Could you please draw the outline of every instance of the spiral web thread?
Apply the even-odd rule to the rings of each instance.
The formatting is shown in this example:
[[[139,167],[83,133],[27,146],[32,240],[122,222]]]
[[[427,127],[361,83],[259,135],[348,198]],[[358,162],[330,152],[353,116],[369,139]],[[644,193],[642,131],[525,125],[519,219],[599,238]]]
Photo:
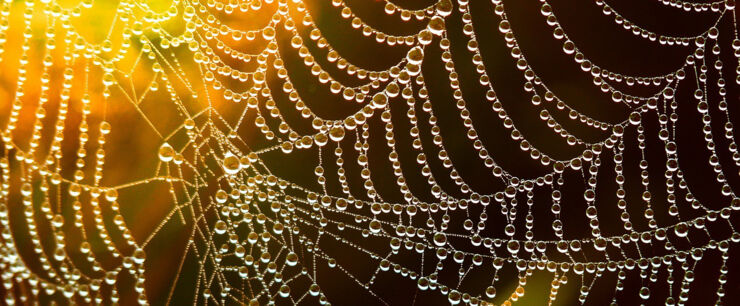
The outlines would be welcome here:
[[[591,287],[605,275],[617,275],[613,302],[629,278],[639,279],[639,298],[678,305],[687,301],[697,264],[708,255],[720,257],[716,302],[723,302],[730,246],[740,241],[732,220],[740,204],[724,169],[740,168],[740,157],[727,104],[738,99],[728,95],[728,88],[740,84],[740,67],[731,76],[719,56],[729,51],[740,58],[734,0],[700,3],[660,0],[666,7],[716,16],[716,22],[696,37],[675,37],[649,31],[626,19],[602,0],[591,3],[636,37],[661,45],[690,47],[695,51],[675,70],[660,76],[634,76],[608,71],[590,60],[567,35],[547,1],[540,0],[540,17],[550,26],[563,51],[612,101],[632,110],[622,122],[608,123],[589,117],[562,100],[542,82],[520,48],[502,1],[492,0],[495,24],[525,81],[523,85],[540,117],[566,144],[580,149],[578,156],[560,161],[533,146],[499,102],[480,51],[467,0],[443,0],[416,11],[386,1],[385,13],[399,20],[425,23],[419,32],[397,37],[365,24],[342,0],[328,0],[355,29],[383,46],[406,45],[409,52],[401,61],[380,72],[364,69],[344,58],[320,32],[305,4],[298,0],[207,1],[174,0],[165,9],[152,9],[148,3],[125,0],[115,5],[115,17],[105,38],[93,43],[79,33],[72,20],[93,6],[92,0],[69,6],[48,0],[22,2],[6,0],[1,3],[0,40],[3,64],[17,59],[19,76],[3,102],[8,113],[3,113],[0,211],[2,276],[6,303],[51,299],[117,304],[121,279],[132,278],[139,304],[147,304],[145,249],[167,222],[192,224],[180,268],[189,257],[197,260],[194,302],[229,303],[331,303],[320,287],[319,264],[338,270],[382,303],[386,300],[372,291],[380,274],[395,273],[416,283],[419,290],[436,291],[453,304],[511,303],[523,297],[528,279],[535,270],[551,274],[550,302],[555,301],[559,288],[567,282],[581,283],[580,302],[588,300]],[[117,127],[106,121],[106,105],[116,98],[131,104],[160,139],[155,176],[117,185],[104,185],[107,137]],[[475,192],[456,169],[434,112],[435,104],[449,101],[431,101],[422,67],[432,49],[438,50],[465,134],[461,135],[504,189],[490,193]],[[702,118],[704,145],[724,202],[706,206],[693,195],[684,177],[676,143],[679,108],[688,108]],[[468,103],[488,103],[502,125],[525,153],[541,163],[547,174],[531,178],[516,177],[497,161],[478,134]],[[171,211],[147,239],[135,239],[119,208],[119,192],[147,184],[164,184],[169,187]],[[296,53],[320,84],[360,109],[342,119],[320,118],[302,99],[315,99],[297,91],[281,56]],[[581,173],[590,237],[566,238],[562,211],[564,174]],[[315,173],[318,188],[302,186],[272,173],[262,156],[277,153],[287,157],[301,151],[317,155]],[[602,235],[596,202],[597,175],[617,184],[616,204],[624,230],[618,235]],[[627,213],[624,151],[633,143],[642,154],[639,164],[643,185],[641,206],[642,217]],[[471,58],[485,96],[472,101],[465,100],[452,52]],[[156,102],[173,106],[181,117],[176,127],[167,133],[159,131],[158,116],[140,106],[156,91],[161,94]],[[325,240],[356,251],[362,264],[374,267],[369,275],[354,274],[352,264],[341,263],[321,244]],[[380,181],[371,175],[377,161],[369,157],[376,144],[369,139],[382,139],[394,177]],[[263,28],[241,31],[219,17],[244,13],[270,17]],[[645,148],[650,136],[663,145],[664,164],[650,164],[650,170],[666,174],[658,182],[649,179]],[[608,135],[599,142],[584,141],[555,121],[557,116]],[[553,238],[537,238],[532,208],[539,204],[550,206],[553,224],[542,224]],[[452,50],[446,27],[451,18],[460,18],[467,50]],[[270,145],[255,149],[237,132],[242,124],[261,133]],[[490,269],[483,290],[465,287],[467,274],[480,269]],[[515,271],[515,289],[497,292],[500,271]],[[410,171],[418,171],[430,190],[423,195],[405,179]],[[289,111],[314,129],[308,133],[298,131],[282,116]],[[401,196],[395,201],[385,200],[375,186],[389,183]],[[724,23],[734,27],[731,46],[720,46],[720,29]],[[311,52],[316,49],[326,52],[325,61],[337,67],[326,72]],[[40,94],[28,96],[28,80],[39,76]],[[649,87],[653,93],[645,95],[623,93],[619,88]],[[648,131],[642,122],[647,115],[658,119],[657,131]],[[650,202],[656,189],[665,191],[665,206]],[[437,183],[440,172],[455,183],[456,191]],[[277,107],[275,95],[286,96],[294,108]],[[402,133],[413,141],[410,147],[398,145],[395,136]],[[723,166],[718,154],[731,154],[734,165]],[[106,248],[92,252],[91,239],[102,240]],[[259,45],[257,52],[242,52],[236,45]],[[695,94],[679,102],[678,86]],[[632,220],[643,217],[648,227],[635,230]],[[416,165],[401,164],[399,156],[415,156]],[[657,222],[656,213],[671,215],[671,224]],[[670,288],[664,297],[650,293],[662,285]],[[72,231],[83,238],[73,244],[64,239]],[[550,197],[534,201],[537,190],[546,190]],[[181,270],[165,299],[171,302]],[[391,116],[391,108],[401,107],[406,116]],[[115,265],[99,263],[100,256],[111,256]],[[360,181],[365,190],[349,188],[353,180]],[[505,223],[485,222],[498,213]],[[356,160],[359,173],[344,170]],[[70,121],[68,114],[78,112],[81,120]],[[568,218],[583,218],[582,212],[570,212]],[[600,166],[607,157],[614,171]],[[22,55],[8,59],[11,47]],[[453,277],[440,277],[442,271],[453,271]],[[344,77],[361,86],[345,85]],[[337,183],[339,193],[326,187]],[[20,233],[12,224],[25,224]],[[39,235],[41,226],[51,235]],[[6,43],[14,35],[17,44]],[[73,98],[74,89],[84,93]],[[685,209],[694,213],[682,218]]]

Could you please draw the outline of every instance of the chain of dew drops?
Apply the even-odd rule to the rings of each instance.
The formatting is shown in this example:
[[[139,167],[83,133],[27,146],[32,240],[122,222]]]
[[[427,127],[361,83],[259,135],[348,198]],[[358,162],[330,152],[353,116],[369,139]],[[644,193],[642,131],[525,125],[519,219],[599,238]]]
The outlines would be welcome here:
[[[565,130],[548,110],[542,109],[539,118],[569,145],[582,149],[580,155],[567,160],[554,159],[528,141],[498,99],[480,51],[467,0],[441,0],[424,9],[410,10],[386,0],[384,12],[403,21],[425,22],[426,26],[412,35],[392,35],[368,25],[341,0],[328,0],[355,29],[383,46],[406,45],[409,50],[405,58],[383,71],[372,71],[353,64],[332,47],[301,0],[202,1],[175,0],[162,12],[135,0],[120,1],[108,35],[98,43],[86,40],[71,21],[93,6],[92,0],[68,7],[51,0],[1,1],[0,5],[0,61],[6,62],[9,49],[20,52],[18,74],[7,112],[3,114],[0,204],[0,268],[7,304],[51,297],[98,304],[119,303],[119,279],[132,277],[139,304],[149,304],[146,288],[145,248],[163,224],[177,218],[194,224],[183,258],[195,256],[198,262],[194,299],[218,304],[331,303],[319,285],[316,265],[327,265],[346,274],[354,283],[384,302],[372,289],[379,273],[395,273],[416,283],[419,290],[437,291],[453,304],[487,305],[497,297],[498,271],[512,266],[519,275],[516,289],[502,294],[507,305],[524,296],[528,277],[538,270],[553,274],[549,298],[553,303],[569,272],[581,278],[580,303],[585,302],[595,281],[605,274],[617,274],[614,302],[630,271],[640,271],[640,299],[651,299],[651,286],[670,286],[670,294],[662,299],[668,306],[687,302],[696,264],[710,251],[721,256],[717,304],[723,300],[730,246],[740,240],[731,218],[740,208],[740,201],[727,179],[716,150],[729,150],[737,167],[740,159],[728,108],[727,87],[740,84],[740,67],[733,76],[726,75],[719,55],[728,49],[740,58],[735,0],[699,4],[677,0],[655,0],[665,6],[716,15],[716,23],[692,38],[663,35],[641,28],[601,0],[593,2],[622,29],[656,44],[694,48],[681,67],[660,76],[633,76],[605,70],[582,53],[560,25],[549,2],[540,0],[540,13],[563,48],[595,86],[632,111],[624,121],[611,124],[591,118],[561,99],[543,83],[519,46],[502,0],[491,0],[500,32],[524,80],[534,108],[550,102],[575,123],[610,134],[602,142],[588,142]],[[460,15],[469,54],[488,102],[503,126],[524,152],[548,169],[548,174],[533,178],[519,178],[498,164],[478,135],[461,89],[445,21]],[[107,137],[116,126],[92,116],[93,108],[118,98],[134,105],[161,140],[155,177],[110,187],[101,183],[105,170]],[[421,68],[427,48],[438,48],[467,138],[485,167],[507,188],[491,194],[476,193],[459,173],[447,150],[432,105]],[[695,109],[702,118],[704,138],[725,205],[718,209],[707,208],[691,194],[677,156],[678,84],[693,88]],[[136,241],[120,210],[119,190],[154,183],[168,184],[173,208],[148,240]],[[320,84],[361,109],[341,120],[326,120],[309,108],[292,82],[281,54],[294,51]],[[640,163],[647,230],[635,230],[626,208],[624,167],[625,129],[633,129],[643,157]],[[566,240],[561,213],[563,172],[583,172],[590,237]],[[313,190],[272,174],[260,156],[274,151],[285,154],[317,148],[320,161],[314,172],[320,190]],[[619,212],[625,235],[602,236],[595,191],[603,155],[613,155]],[[399,202],[385,201],[375,187],[370,160],[370,118],[381,117],[396,187],[403,197]],[[642,117],[651,112],[659,118],[658,139],[665,145],[665,185],[650,184],[644,151],[646,135]],[[164,89],[184,119],[171,134],[160,133],[154,123],[157,117],[138,108],[148,94]],[[324,238],[361,252],[375,268],[370,278],[356,276],[319,245]],[[537,239],[533,233],[534,190],[551,190],[552,232],[557,239]],[[271,15],[266,26],[253,30],[236,29],[218,17],[242,12]],[[273,145],[252,151],[236,132],[248,113],[255,113],[254,128]],[[484,292],[469,292],[459,286],[470,270],[492,265],[495,272]],[[650,186],[665,189],[673,224],[659,225],[653,214]],[[363,85],[349,86],[331,77],[306,45],[326,51],[326,62]],[[497,206],[506,221],[503,238],[487,237],[483,232]],[[227,121],[212,103],[218,99],[241,106],[243,113],[236,124]],[[144,66],[154,76],[143,91],[127,87],[137,66]],[[314,133],[298,133],[282,116],[285,111],[295,111],[312,126]],[[407,184],[407,171],[418,171],[426,180],[431,194],[420,196]],[[75,134],[65,133],[71,104],[79,103],[82,115]],[[722,21],[734,24],[732,46],[720,46],[718,26]],[[327,192],[326,163],[334,163],[341,194]],[[339,144],[349,142],[361,170],[359,178],[348,177],[345,164],[355,161]],[[350,240],[355,234],[382,239],[390,248],[378,251],[359,240]],[[659,88],[651,96],[630,95],[612,85]],[[421,269],[393,261],[397,253],[412,253],[420,260]],[[28,78],[39,78],[41,92],[32,102],[25,94]],[[23,28],[19,44],[6,44],[14,16],[23,16],[13,27]],[[261,40],[265,48],[247,54],[230,45]],[[458,189],[452,192],[438,183],[437,161]],[[18,239],[30,240],[37,267],[32,269]],[[288,97],[295,110],[278,108],[272,96],[281,92]],[[182,53],[196,64],[198,85],[187,75]],[[84,93],[77,102],[72,96],[81,69],[85,75]],[[731,235],[718,238],[707,225],[716,223],[731,227]],[[407,107],[406,118],[391,118],[391,101]],[[458,268],[457,284],[440,279],[440,271]],[[412,138],[412,147],[398,147],[394,134],[405,133]],[[710,238],[703,244],[691,243],[688,232],[700,232]],[[399,153],[417,155],[415,166],[401,165]],[[70,230],[81,234],[80,244],[70,245],[64,238]],[[639,249],[665,248],[664,256],[643,256]],[[426,118],[432,143],[423,140],[419,121]],[[679,205],[701,213],[697,218],[681,218]],[[98,257],[103,251],[117,260],[115,266],[101,264]],[[279,33],[287,33],[292,51],[279,48]],[[682,275],[678,284],[672,276],[658,284],[660,270]],[[450,221],[450,215],[462,211],[469,217],[461,225]],[[10,229],[15,222],[27,224],[24,239]],[[105,250],[91,251],[91,236],[104,242]],[[22,205],[23,215],[9,213],[14,200]],[[726,138],[727,148],[716,148],[714,135]],[[52,237],[39,235],[39,222],[51,229]],[[61,206],[70,205],[74,218],[65,220]],[[364,190],[351,190],[349,180],[361,180]],[[628,256],[623,247],[635,245],[640,256]],[[392,122],[405,119],[411,130],[401,130]],[[207,106],[195,111],[186,103],[191,99]],[[62,82],[52,82],[52,73],[61,67]],[[29,74],[29,66],[41,63],[39,76]],[[717,85],[708,85],[708,72],[718,74]],[[724,131],[712,130],[712,121],[724,121]],[[582,251],[588,247],[603,255],[590,258]],[[34,38],[44,42],[41,51],[33,53]],[[234,62],[254,65],[254,70],[242,71]],[[183,25],[180,31],[168,31],[168,22]],[[268,73],[277,75],[278,87],[268,83]],[[64,150],[64,140],[75,143],[77,150]],[[72,259],[70,252],[83,255],[87,262]],[[524,214],[524,230],[513,225]],[[726,116],[709,116],[710,106]],[[199,85],[221,95],[209,97]],[[330,160],[321,154],[322,149],[335,154]],[[235,82],[248,85],[244,91],[232,86]],[[178,134],[187,140],[182,144],[173,140]],[[75,163],[61,162],[71,153]],[[215,211],[215,220],[203,217]],[[513,238],[523,230],[525,239]]]

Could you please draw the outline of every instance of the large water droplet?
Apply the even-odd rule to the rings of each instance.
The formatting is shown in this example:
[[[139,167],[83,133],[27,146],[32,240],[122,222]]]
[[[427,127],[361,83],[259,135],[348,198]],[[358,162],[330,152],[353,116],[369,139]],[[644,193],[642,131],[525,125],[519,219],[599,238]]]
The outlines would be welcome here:
[[[447,240],[446,234],[442,232],[436,232],[433,239],[435,245],[436,245],[440,247],[444,246],[446,244]]]
[[[215,233],[220,235],[225,233],[227,229],[227,224],[222,220],[220,220],[216,222],[214,229]]]
[[[422,48],[420,47],[415,47],[411,49],[410,49],[408,53],[407,54],[407,59],[410,64],[419,65],[422,63],[424,57],[424,53]]]
[[[172,146],[165,142],[160,146],[158,154],[159,155],[159,159],[163,162],[171,162],[175,155],[175,151]]]
[[[222,165],[225,172],[230,175],[234,175],[234,174],[238,173],[241,168],[239,158],[230,152],[228,152],[225,156],[222,162]]]
[[[345,132],[344,128],[340,126],[335,126],[330,129],[329,134],[330,137],[332,141],[338,142],[342,140],[344,138]]]

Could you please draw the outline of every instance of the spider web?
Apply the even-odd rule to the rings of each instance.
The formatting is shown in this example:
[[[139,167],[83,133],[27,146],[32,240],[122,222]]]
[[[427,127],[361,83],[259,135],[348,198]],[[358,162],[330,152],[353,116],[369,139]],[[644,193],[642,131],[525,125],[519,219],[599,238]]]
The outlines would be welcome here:
[[[510,304],[537,293],[553,304],[568,283],[565,301],[685,304],[697,289],[719,304],[731,301],[725,290],[737,289],[737,276],[730,274],[730,253],[740,240],[735,224],[740,203],[732,185],[739,182],[740,155],[733,133],[740,65],[729,65],[740,58],[735,0],[702,3],[662,0],[653,2],[662,9],[707,16],[708,23],[696,35],[661,34],[628,19],[604,0],[586,4],[645,45],[689,50],[668,73],[620,73],[603,67],[556,16],[562,12],[545,0],[535,1],[537,22],[553,32],[549,39],[570,59],[568,69],[589,80],[601,97],[588,105],[557,93],[562,85],[547,85],[554,72],[535,63],[541,63],[508,8],[516,3],[441,0],[413,10],[388,1],[364,6],[339,0],[174,1],[170,3],[19,1],[1,2],[0,53],[3,69],[2,109],[1,270],[6,304],[61,301],[76,303],[311,304],[347,301],[387,304],[424,302],[423,293],[432,292],[431,303]],[[316,20],[335,13],[351,34]],[[514,67],[505,81],[491,72],[505,63]],[[377,19],[353,6],[385,11]],[[399,301],[401,284],[413,284]],[[362,37],[353,46],[345,37]],[[172,269],[171,280],[159,271]],[[500,152],[508,144],[515,152]]]

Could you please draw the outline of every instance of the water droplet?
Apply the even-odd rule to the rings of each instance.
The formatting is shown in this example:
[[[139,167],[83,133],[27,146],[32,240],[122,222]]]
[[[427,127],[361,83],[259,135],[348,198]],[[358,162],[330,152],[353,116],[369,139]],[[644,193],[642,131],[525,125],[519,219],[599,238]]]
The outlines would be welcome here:
[[[441,0],[437,3],[436,8],[437,14],[441,16],[446,17],[450,15],[453,9],[453,5],[451,1],[449,0]]]
[[[675,228],[674,226],[674,231],[677,236],[683,238],[687,236],[688,234],[688,230],[689,228],[687,224],[683,222],[676,224]]]
[[[441,232],[437,232],[434,236],[433,239],[435,245],[441,247],[447,244],[447,238],[445,233]]]
[[[290,252],[286,257],[286,264],[290,266],[295,266],[298,262],[298,256],[296,253],[292,252]]]
[[[440,16],[436,16],[432,18],[431,19],[427,25],[427,29],[433,34],[436,35],[440,35],[444,32],[445,28],[445,23],[444,19]]]
[[[382,224],[377,220],[373,219],[369,224],[369,228],[372,233],[376,234],[380,232],[382,228]]]
[[[329,133],[329,137],[330,137],[332,141],[338,142],[342,140],[343,139],[345,135],[345,131],[343,127],[341,126],[335,126],[330,129]]]
[[[222,162],[222,165],[225,172],[230,175],[233,175],[239,172],[241,168],[241,164],[240,163],[239,158],[230,152],[228,152],[225,156]]]
[[[429,280],[425,277],[421,277],[417,282],[418,288],[421,290],[427,290],[429,287]]]
[[[171,162],[175,155],[175,150],[166,142],[160,146],[159,151],[159,159],[163,162]]]
[[[422,63],[424,57],[424,53],[422,48],[420,47],[415,47],[411,49],[410,49],[407,54],[407,59],[410,64],[419,65]]]
[[[218,220],[215,225],[214,229],[215,233],[221,235],[225,233],[227,229],[227,223],[222,220]]]
[[[499,30],[500,32],[505,34],[511,31],[511,26],[508,20],[502,20],[499,24]]]
[[[388,102],[388,95],[387,97],[385,93],[380,92],[380,93],[375,94],[372,99],[372,104],[373,108],[378,109],[386,108],[385,107]]]
[[[488,286],[485,291],[486,296],[491,299],[495,297],[496,295],[496,291],[495,287],[492,286]]]
[[[650,295],[650,291],[649,288],[645,287],[642,287],[639,292],[640,297],[644,300],[645,300],[649,299]]]
[[[293,143],[288,141],[282,142],[280,146],[283,153],[288,154],[292,152],[294,147]]]

